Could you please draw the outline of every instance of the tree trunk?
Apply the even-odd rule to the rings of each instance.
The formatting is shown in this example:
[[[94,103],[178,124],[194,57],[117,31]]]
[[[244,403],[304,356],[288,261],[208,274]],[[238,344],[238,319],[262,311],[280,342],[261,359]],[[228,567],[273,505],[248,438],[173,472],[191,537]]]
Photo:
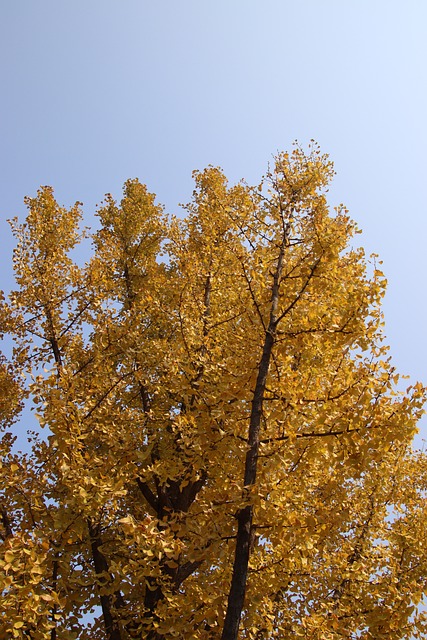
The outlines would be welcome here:
[[[107,561],[104,555],[100,549],[102,542],[99,535],[98,528],[89,522],[88,525],[91,543],[92,556],[96,573],[100,581],[106,581],[105,575],[109,569]],[[100,602],[102,610],[107,640],[122,640],[119,627],[113,615],[112,608],[111,595],[99,593]]]
[[[253,396],[248,437],[248,444],[249,448],[246,455],[244,477],[244,498],[250,500],[248,493],[251,486],[255,485],[259,452],[260,430],[265,389],[277,327],[277,315],[280,281],[282,275],[284,252],[287,245],[287,234],[285,234],[280,250],[273,282],[269,324],[266,332],[261,360],[259,365],[257,378]],[[226,615],[221,640],[237,640],[240,620],[245,598],[252,533],[253,508],[252,504],[247,504],[237,512],[238,527],[231,584],[229,592]]]

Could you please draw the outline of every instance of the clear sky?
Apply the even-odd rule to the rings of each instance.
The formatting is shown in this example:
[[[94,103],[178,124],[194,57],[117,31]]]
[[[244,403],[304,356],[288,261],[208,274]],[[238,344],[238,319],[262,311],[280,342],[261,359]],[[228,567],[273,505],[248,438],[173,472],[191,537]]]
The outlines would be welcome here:
[[[364,232],[361,242],[369,252],[378,252],[390,284],[384,306],[387,338],[397,370],[427,383],[426,279],[427,67],[427,1],[417,0],[0,0],[0,194],[1,288],[11,287],[11,237],[5,219],[24,214],[23,196],[34,195],[39,185],[51,184],[61,205],[83,200],[87,223],[92,223],[95,206],[107,191],[119,197],[124,179],[138,176],[171,212],[178,213],[178,203],[190,200],[192,188],[191,171],[209,164],[220,165],[232,180],[258,181],[275,151],[289,148],[295,138],[304,145],[313,137],[335,162],[337,174],[331,193],[331,204],[345,203]]]

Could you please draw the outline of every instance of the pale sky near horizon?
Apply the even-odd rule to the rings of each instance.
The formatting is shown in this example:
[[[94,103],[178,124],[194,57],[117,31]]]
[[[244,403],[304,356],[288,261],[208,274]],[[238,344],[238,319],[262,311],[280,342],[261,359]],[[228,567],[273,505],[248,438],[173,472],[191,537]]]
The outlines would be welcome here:
[[[158,0],[151,2],[143,0],[0,0],[0,193],[1,289],[11,287],[11,251],[13,242],[5,219],[25,215],[24,195],[34,195],[39,185],[52,184],[59,202],[68,206],[77,200],[83,201],[87,224],[92,224],[95,206],[107,191],[119,198],[124,180],[136,176],[146,183],[170,213],[179,213],[178,203],[190,200],[192,188],[191,171],[209,164],[221,166],[232,181],[246,178],[250,184],[258,181],[275,151],[288,149],[296,138],[304,146],[313,137],[334,160],[337,175],[330,193],[332,206],[344,202],[363,231],[360,241],[368,252],[379,253],[389,285],[384,307],[387,340],[397,370],[427,384],[426,269],[427,82],[427,2],[421,0]],[[422,429],[427,438],[427,421]]]

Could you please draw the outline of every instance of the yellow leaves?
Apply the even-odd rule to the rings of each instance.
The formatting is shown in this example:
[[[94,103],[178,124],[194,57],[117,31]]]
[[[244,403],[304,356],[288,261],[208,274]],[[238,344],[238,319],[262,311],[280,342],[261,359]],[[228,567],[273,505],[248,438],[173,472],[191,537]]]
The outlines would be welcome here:
[[[0,574],[8,598],[0,606],[0,620],[11,619],[5,637],[23,633],[16,611],[25,611],[25,624],[39,625],[46,638],[55,623],[57,637],[85,637],[80,614],[99,604],[100,593],[111,598],[111,612],[128,628],[148,636],[155,626],[168,636],[203,640],[207,633],[221,633],[232,567],[238,509],[251,504],[254,510],[248,589],[241,633],[244,638],[254,637],[261,630],[270,637],[358,637],[368,626],[373,637],[380,637],[375,617],[402,603],[401,611],[427,593],[425,552],[427,464],[410,456],[409,447],[426,393],[421,384],[400,394],[398,378],[381,343],[381,301],[386,279],[374,263],[371,274],[362,251],[348,249],[350,238],[357,230],[344,207],[330,215],[323,190],[333,175],[332,163],[313,146],[306,155],[299,149],[280,155],[260,186],[230,186],[219,168],[195,173],[196,189],[184,219],[166,220],[152,193],[136,180],[127,181],[120,203],[108,196],[99,211],[100,228],[94,237],[95,253],[84,269],[78,269],[67,252],[78,240],[79,206],[67,211],[55,203],[52,190],[45,189],[28,201],[29,217],[24,226],[15,225],[19,246],[14,258],[19,288],[0,308],[0,317],[19,345],[13,367],[0,366],[0,417],[10,423],[22,397],[16,379],[25,370],[32,382],[27,387],[48,438],[35,443],[31,456],[11,455],[11,440],[2,441],[0,476],[2,484]],[[243,488],[249,423],[265,337],[271,319],[272,354],[262,403],[256,483]],[[280,250],[284,251],[280,278],[277,269]],[[403,629],[407,616],[392,622]],[[272,309],[275,286],[278,307]]]
[[[30,572],[30,574],[33,576],[38,576],[44,575],[44,570],[37,562],[31,567]]]
[[[52,606],[60,604],[58,594],[49,587],[49,562],[46,552],[49,547],[44,551],[35,536],[19,532],[19,535],[10,536],[3,546],[7,546],[0,561],[0,581],[2,585],[2,598],[0,604],[0,635],[5,634],[1,637],[22,637],[20,630],[27,629],[38,630],[42,638],[52,627]]]
[[[4,557],[7,563],[11,563],[14,560],[15,556],[13,552],[11,551],[6,551],[6,554],[5,552]]]

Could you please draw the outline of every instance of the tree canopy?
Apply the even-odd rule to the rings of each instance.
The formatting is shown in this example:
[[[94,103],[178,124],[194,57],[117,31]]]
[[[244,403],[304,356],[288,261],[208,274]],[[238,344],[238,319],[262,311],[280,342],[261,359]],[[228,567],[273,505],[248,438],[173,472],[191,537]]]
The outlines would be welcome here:
[[[1,332],[13,338],[13,354],[0,363],[1,466],[0,637],[52,640],[90,639],[211,640],[294,638],[319,640],[423,638],[427,628],[421,606],[427,589],[426,456],[411,447],[426,395],[421,383],[402,391],[383,340],[381,307],[386,281],[374,257],[368,259],[352,238],[359,231],[343,205],[331,211],[325,195],[334,172],[332,162],[313,145],[306,152],[298,147],[277,157],[259,185],[229,185],[221,170],[213,167],[194,173],[195,190],[183,217],[167,217],[150,192],[137,180],[127,180],[120,203],[108,194],[98,210],[99,228],[93,233],[78,230],[82,215],[80,202],[69,209],[59,206],[50,187],[42,187],[34,198],[27,198],[28,216],[22,225],[14,218],[16,289],[0,301]],[[17,452],[13,436],[14,422],[25,403],[33,408],[42,429],[32,436],[28,452]],[[91,234],[93,253],[82,267],[75,261],[76,247]]]

